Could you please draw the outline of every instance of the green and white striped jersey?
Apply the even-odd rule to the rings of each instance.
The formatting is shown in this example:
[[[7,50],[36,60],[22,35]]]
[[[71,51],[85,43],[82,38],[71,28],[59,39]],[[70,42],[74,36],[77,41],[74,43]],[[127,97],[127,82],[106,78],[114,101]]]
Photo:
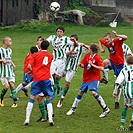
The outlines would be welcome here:
[[[54,61],[58,59],[65,58],[66,58],[66,47],[69,46],[70,40],[70,38],[66,36],[62,36],[60,39],[58,36],[52,35],[50,36],[45,40],[49,41],[49,43],[51,43],[53,47],[53,49]]]
[[[11,77],[15,77],[14,70],[13,69],[11,57],[12,57],[12,50],[9,48],[6,49],[2,47],[0,49],[0,53],[1,59],[3,59],[7,60],[7,62],[9,63],[5,64],[2,62],[0,62],[0,77],[9,77],[7,78]]]
[[[123,89],[123,93],[125,98],[133,98],[133,65],[129,65],[131,66],[127,66],[123,68],[117,78],[116,82],[115,83],[121,84],[123,81],[124,84]]]
[[[132,54],[131,50],[127,44],[123,43],[122,47],[124,54],[124,61],[125,61],[124,63],[126,66],[127,62],[126,64],[126,59],[127,55]]]
[[[66,63],[65,70],[75,70],[76,72],[78,65],[78,64],[81,58],[83,52],[84,53],[88,51],[88,49],[80,45],[80,43],[78,43],[78,45],[74,50],[67,58]],[[71,47],[67,47],[67,51],[66,52],[70,51],[73,47],[71,44]]]

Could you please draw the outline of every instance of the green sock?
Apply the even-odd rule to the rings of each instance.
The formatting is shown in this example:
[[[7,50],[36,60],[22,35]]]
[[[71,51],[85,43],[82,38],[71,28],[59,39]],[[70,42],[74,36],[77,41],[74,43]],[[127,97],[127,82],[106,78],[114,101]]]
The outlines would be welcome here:
[[[127,108],[123,108],[122,110],[121,119],[121,126],[124,126],[125,124],[126,115],[127,111]]]
[[[132,121],[133,119],[133,108],[132,110]]]
[[[60,79],[61,78],[55,78],[55,87],[58,89],[60,89],[59,83]]]
[[[46,109],[45,111],[45,106],[44,102],[43,102],[39,104],[39,108],[41,113],[41,117],[44,119],[46,119],[46,111],[45,113]]]
[[[64,87],[63,94],[63,95],[60,100],[63,101],[64,99],[64,95],[65,97],[69,89],[69,87]]]
[[[12,97],[15,105],[16,103],[17,105],[17,101],[16,90],[15,89],[11,89]]]
[[[6,93],[8,91],[3,88],[1,92],[0,98],[1,98],[2,101],[4,98],[4,96]]]

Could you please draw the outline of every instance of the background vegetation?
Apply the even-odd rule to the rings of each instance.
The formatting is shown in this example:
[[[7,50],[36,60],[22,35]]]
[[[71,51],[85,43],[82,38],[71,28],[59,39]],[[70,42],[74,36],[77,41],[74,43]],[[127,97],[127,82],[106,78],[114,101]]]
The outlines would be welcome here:
[[[120,117],[123,100],[121,96],[120,109],[116,110],[114,108],[114,98],[112,97],[113,85],[115,79],[113,75],[113,71],[109,71],[109,83],[105,85],[106,84],[100,84],[99,92],[103,97],[109,107],[111,111],[107,117],[103,118],[98,118],[102,111],[97,102],[92,96],[89,91],[84,96],[78,107],[76,112],[71,116],[67,116],[66,113],[70,108],[76,95],[77,95],[80,85],[82,81],[82,70],[83,69],[79,68],[71,84],[70,89],[67,95],[61,108],[57,108],[56,106],[58,102],[59,98],[55,97],[53,100],[54,114],[55,114],[54,121],[54,126],[52,127],[49,126],[48,122],[42,123],[38,123],[34,121],[40,117],[40,114],[37,103],[36,101],[31,115],[31,120],[29,126],[22,126],[25,119],[25,113],[26,107],[29,97],[27,97],[21,92],[18,93],[18,97],[21,99],[18,102],[18,107],[14,109],[10,107],[12,104],[12,99],[9,97],[10,91],[9,89],[5,97],[5,106],[0,108],[0,132],[3,133],[24,133],[22,132],[31,133],[45,132],[48,133],[89,133],[87,132],[94,133],[111,133],[120,132],[117,128],[120,123]],[[123,26],[118,23],[118,27],[114,28],[109,27],[108,25],[104,25],[96,27],[87,26],[83,25],[84,26],[68,23],[58,23],[56,24],[52,23],[50,24],[39,21],[27,21],[29,22],[19,24],[9,27],[0,27],[0,40],[5,36],[9,36],[13,39],[13,43],[11,47],[13,51],[13,60],[16,65],[16,81],[15,85],[17,86],[22,81],[23,77],[23,62],[26,55],[28,53],[31,46],[36,45],[36,40],[38,36],[43,35],[46,39],[50,35],[55,33],[55,29],[59,26],[65,26],[65,35],[69,36],[72,34],[78,34],[79,38],[79,42],[84,42],[82,43],[88,44],[93,42],[97,43],[99,38],[103,36],[105,32],[110,32],[115,29],[119,34],[124,34],[128,36],[128,40],[126,42],[130,47],[133,51],[132,43],[133,45],[133,37],[132,39],[133,33],[132,26],[127,25]],[[131,115],[131,110],[129,108],[126,122],[125,128],[129,126]],[[102,59],[108,58],[108,52],[106,48],[106,53],[104,54],[99,53],[104,58]],[[64,78],[61,78],[61,86],[63,87],[65,82]],[[52,52],[52,48],[50,45],[49,51]],[[2,41],[0,41],[0,45],[2,46]],[[2,86],[0,83],[0,89]]]

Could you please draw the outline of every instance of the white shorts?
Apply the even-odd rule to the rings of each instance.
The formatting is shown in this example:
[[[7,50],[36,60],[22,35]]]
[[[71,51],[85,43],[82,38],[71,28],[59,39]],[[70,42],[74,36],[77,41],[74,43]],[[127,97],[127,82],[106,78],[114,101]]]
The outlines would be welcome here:
[[[64,71],[65,77],[65,79],[67,82],[71,82],[76,72],[77,71],[71,70],[66,70],[68,71]]]
[[[124,98],[124,106],[125,104],[128,108],[129,107],[133,108],[133,98]]]
[[[52,75],[55,74],[60,76],[61,77],[62,77],[65,67],[65,61],[67,60],[63,59],[59,59],[57,60],[52,62],[51,66],[50,71]]]
[[[2,85],[8,84],[10,82],[14,82],[15,84],[15,77],[8,78],[2,77],[0,79],[2,83]]]

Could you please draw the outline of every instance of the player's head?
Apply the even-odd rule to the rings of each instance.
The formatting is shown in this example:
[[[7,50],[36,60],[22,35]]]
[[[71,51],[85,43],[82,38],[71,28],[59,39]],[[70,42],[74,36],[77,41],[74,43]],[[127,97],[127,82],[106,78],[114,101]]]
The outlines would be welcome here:
[[[62,27],[57,27],[56,32],[56,33],[58,37],[62,37],[64,35],[65,29]]]
[[[89,48],[91,52],[92,51],[94,53],[98,53],[99,48],[97,44],[96,43],[92,43]]]
[[[78,35],[74,34],[73,33],[70,37],[70,38],[73,37],[77,40],[75,41],[78,41]]]
[[[112,37],[110,33],[105,33],[104,37],[104,41],[105,40],[107,44],[111,44],[112,42]]]
[[[40,49],[40,45],[43,40],[44,42],[44,37],[42,36],[38,36],[37,41],[38,48]]]
[[[4,37],[2,40],[3,44],[9,46],[13,45],[12,44],[12,41],[10,37]]]
[[[38,48],[36,46],[32,46],[30,49],[30,51],[33,55],[35,52],[38,52]]]
[[[43,50],[47,50],[49,46],[49,42],[46,40],[45,40],[41,42],[41,49]]]
[[[128,65],[133,65],[133,56],[131,55],[127,57],[126,61]]]

